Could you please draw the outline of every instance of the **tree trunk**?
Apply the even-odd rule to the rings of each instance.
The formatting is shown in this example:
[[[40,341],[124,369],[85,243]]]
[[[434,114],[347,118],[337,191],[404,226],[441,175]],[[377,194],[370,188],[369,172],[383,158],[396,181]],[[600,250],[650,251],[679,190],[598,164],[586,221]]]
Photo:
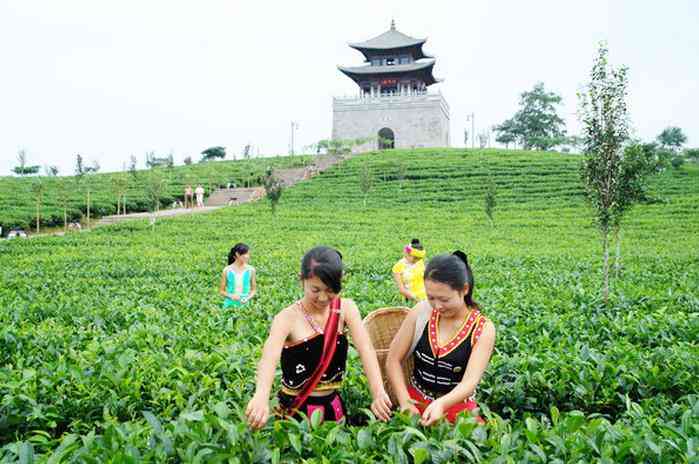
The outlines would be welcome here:
[[[615,277],[618,278],[620,273],[621,263],[621,242],[622,234],[620,228],[615,231],[616,252],[615,261],[614,269],[615,267]]]
[[[603,265],[603,298],[605,306],[609,305],[608,304],[609,286],[609,233],[607,229],[603,233],[603,254],[604,258]]]
[[[89,230],[90,226],[90,191],[88,188],[87,195],[87,227]]]

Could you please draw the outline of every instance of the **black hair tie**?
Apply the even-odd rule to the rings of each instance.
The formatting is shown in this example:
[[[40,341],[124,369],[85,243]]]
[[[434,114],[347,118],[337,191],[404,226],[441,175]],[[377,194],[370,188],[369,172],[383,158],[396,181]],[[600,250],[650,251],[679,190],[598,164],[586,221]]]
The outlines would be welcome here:
[[[467,255],[463,252],[459,250],[455,251],[451,254],[457,257],[464,263],[467,268],[469,268],[469,265]]]

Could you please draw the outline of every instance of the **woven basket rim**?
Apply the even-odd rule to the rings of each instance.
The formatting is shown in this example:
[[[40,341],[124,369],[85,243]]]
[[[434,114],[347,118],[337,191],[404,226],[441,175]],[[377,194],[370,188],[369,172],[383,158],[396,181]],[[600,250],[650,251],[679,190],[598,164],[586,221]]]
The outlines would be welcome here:
[[[397,306],[395,307],[384,307],[376,309],[372,311],[363,319],[363,323],[366,324],[377,317],[387,313],[399,313],[397,312],[405,313],[410,312],[411,308],[403,306]]]

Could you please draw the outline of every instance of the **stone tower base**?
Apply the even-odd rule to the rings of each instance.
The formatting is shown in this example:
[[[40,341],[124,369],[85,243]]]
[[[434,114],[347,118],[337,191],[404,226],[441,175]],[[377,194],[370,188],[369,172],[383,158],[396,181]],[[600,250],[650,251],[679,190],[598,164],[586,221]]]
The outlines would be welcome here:
[[[333,125],[332,138],[336,140],[371,138],[370,142],[358,147],[357,151],[367,151],[379,148],[379,131],[383,139],[392,133],[395,148],[445,147],[450,146],[449,127],[449,107],[441,93],[433,94],[424,93],[415,95],[345,97],[333,98]]]

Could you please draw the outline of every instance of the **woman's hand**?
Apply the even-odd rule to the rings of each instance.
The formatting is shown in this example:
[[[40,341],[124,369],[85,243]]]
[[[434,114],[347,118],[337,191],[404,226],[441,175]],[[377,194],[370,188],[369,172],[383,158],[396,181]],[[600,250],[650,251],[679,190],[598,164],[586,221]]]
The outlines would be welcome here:
[[[240,301],[241,299],[240,295],[235,294],[231,294],[230,297],[231,300],[236,301]]]
[[[407,412],[411,415],[420,415],[420,413],[418,409],[415,404],[415,400],[411,399],[410,398],[409,402],[401,405],[400,410],[402,412]]]
[[[422,414],[421,423],[424,426],[429,426],[435,423],[445,415],[445,408],[443,403],[441,399],[437,399],[430,403]]]
[[[245,412],[250,427],[254,429],[260,429],[265,425],[269,418],[269,412],[270,412],[268,399],[261,396],[256,393],[247,405]]]
[[[380,393],[374,398],[371,404],[371,410],[377,418],[384,422],[390,419],[392,405],[389,397],[383,388]]]

